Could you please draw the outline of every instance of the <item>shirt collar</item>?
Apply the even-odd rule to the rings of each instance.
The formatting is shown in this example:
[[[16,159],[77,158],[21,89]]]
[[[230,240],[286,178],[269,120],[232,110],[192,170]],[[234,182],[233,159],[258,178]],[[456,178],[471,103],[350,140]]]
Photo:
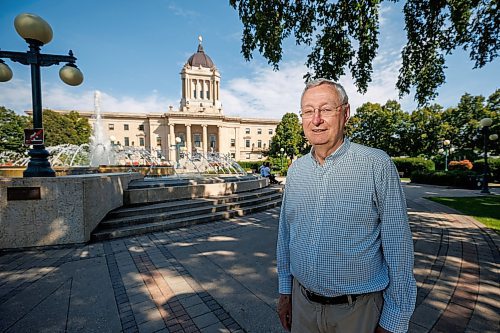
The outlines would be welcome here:
[[[341,157],[349,150],[350,144],[350,140],[346,137],[345,136],[343,142],[335,151],[325,158],[325,162],[328,161],[332,161],[337,159]],[[314,156],[314,147],[311,147],[310,153],[310,158],[316,163],[318,163]]]

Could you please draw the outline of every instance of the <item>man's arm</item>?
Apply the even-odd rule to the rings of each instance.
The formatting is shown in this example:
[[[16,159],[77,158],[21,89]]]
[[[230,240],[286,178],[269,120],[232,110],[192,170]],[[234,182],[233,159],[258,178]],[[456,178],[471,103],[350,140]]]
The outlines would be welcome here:
[[[396,168],[389,156],[380,171],[379,183],[377,185],[377,195],[381,226],[381,234],[382,246],[385,260],[388,266],[389,284],[384,291],[384,304],[379,323],[381,327],[394,333],[407,331],[410,318],[414,310],[416,297],[416,284],[413,273],[414,254],[412,236],[408,221],[406,200]]]

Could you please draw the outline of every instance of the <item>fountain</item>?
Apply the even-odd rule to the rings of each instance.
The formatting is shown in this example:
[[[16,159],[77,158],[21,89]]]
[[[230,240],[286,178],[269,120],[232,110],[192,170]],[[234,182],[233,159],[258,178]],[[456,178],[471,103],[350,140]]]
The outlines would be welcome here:
[[[99,91],[95,91],[94,96],[94,105],[95,119],[93,133],[91,137],[90,151],[91,153],[90,166],[94,167],[98,167],[100,165],[107,165],[114,164],[114,155],[111,149],[111,143],[110,139],[106,135],[105,130],[103,126],[101,114],[100,103],[100,95],[101,95]]]

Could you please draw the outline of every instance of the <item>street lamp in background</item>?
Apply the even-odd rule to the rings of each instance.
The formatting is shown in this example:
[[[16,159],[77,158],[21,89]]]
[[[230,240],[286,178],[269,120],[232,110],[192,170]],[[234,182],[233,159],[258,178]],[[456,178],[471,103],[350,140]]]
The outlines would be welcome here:
[[[488,140],[494,141],[498,139],[498,135],[496,134],[489,135],[489,128],[492,124],[492,118],[484,118],[480,120],[480,124],[483,135],[483,144],[484,162],[483,175],[482,184],[482,188],[481,193],[489,194],[490,193],[488,185],[488,177],[489,171],[487,146]]]
[[[30,160],[26,169],[23,174],[24,177],[54,177],[56,172],[52,169],[48,160],[49,153],[45,148],[43,142],[42,107],[41,92],[41,85],[40,66],[49,66],[63,62],[68,63],[60,69],[59,74],[62,81],[71,86],[77,86],[83,82],[83,75],[75,64],[76,60],[71,50],[67,56],[62,55],[40,54],[40,47],[48,43],[52,40],[53,34],[51,27],[46,21],[36,15],[24,13],[17,16],[14,21],[15,28],[18,33],[29,45],[29,51],[25,52],[0,51],[0,82],[8,82],[12,77],[12,71],[1,58],[6,58],[24,65],[30,65],[31,69],[32,100],[33,112],[33,130],[29,132],[33,138],[38,137],[37,143],[33,143],[33,148],[29,152]]]
[[[179,163],[180,157],[180,145],[182,141],[183,140],[179,137],[177,137],[175,138],[176,146],[176,156],[177,168],[181,167],[180,166],[180,161]]]
[[[284,148],[280,148],[280,158],[281,156],[280,164],[280,168],[282,171],[283,167],[283,162]]]
[[[446,139],[446,140],[443,141],[443,147],[445,155],[445,171],[448,171],[448,160],[449,148],[451,141]]]

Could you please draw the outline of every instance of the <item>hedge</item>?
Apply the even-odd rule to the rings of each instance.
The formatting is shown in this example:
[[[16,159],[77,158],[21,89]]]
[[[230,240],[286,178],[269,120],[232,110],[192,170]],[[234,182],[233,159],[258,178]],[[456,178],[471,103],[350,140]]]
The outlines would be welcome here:
[[[500,158],[488,158],[488,164],[491,178],[489,180],[490,182],[494,181],[496,182],[500,182]],[[478,160],[474,161],[472,170],[477,172],[478,173],[482,174],[484,169],[484,159],[480,159],[482,160]]]
[[[245,161],[238,161],[237,163],[244,169],[248,171],[249,170],[253,170],[251,171],[257,173],[259,172],[259,168],[264,162]]]
[[[433,161],[422,158],[392,158],[392,159],[396,166],[399,173],[404,177],[410,177],[414,171],[431,171],[435,170],[435,165]]]
[[[481,175],[473,171],[454,170],[449,172],[441,171],[416,171],[411,174],[411,183],[418,183],[435,185],[448,186],[470,189],[478,189],[481,183],[479,183]]]

